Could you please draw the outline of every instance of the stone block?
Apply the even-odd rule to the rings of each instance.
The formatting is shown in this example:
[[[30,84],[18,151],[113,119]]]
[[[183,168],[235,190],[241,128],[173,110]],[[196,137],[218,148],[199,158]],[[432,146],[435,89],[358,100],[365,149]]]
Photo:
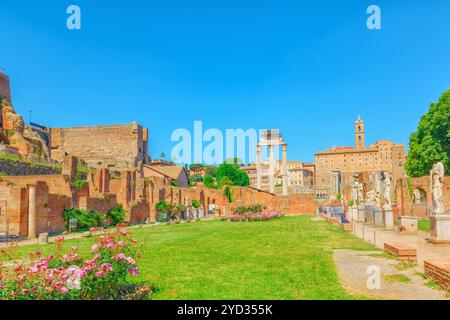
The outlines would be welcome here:
[[[49,234],[47,233],[41,233],[40,235],[39,233],[38,242],[40,244],[48,244],[49,236]]]
[[[433,216],[430,216],[430,232],[431,238],[426,240],[430,242],[438,244],[441,243],[450,243],[450,215],[437,215]]]
[[[418,217],[408,216],[400,216],[399,219],[399,232],[404,233],[417,233],[418,229],[418,222],[419,218]]]

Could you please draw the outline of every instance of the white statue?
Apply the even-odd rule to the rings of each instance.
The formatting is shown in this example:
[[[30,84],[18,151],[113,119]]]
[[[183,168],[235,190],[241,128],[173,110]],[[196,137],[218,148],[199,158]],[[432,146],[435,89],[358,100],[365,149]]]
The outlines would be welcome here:
[[[414,203],[416,204],[420,204],[422,197],[421,193],[419,189],[414,189],[413,193],[414,199]]]
[[[367,192],[366,196],[368,201],[372,203],[372,204],[376,204],[377,203],[377,199],[376,192],[375,190],[369,190],[371,191]]]
[[[384,199],[385,205],[390,206],[391,204],[391,193],[392,185],[391,176],[389,172],[385,172],[383,173],[384,177],[384,186],[385,184],[384,191]]]
[[[360,182],[356,182],[357,186],[357,198],[360,204],[363,204],[364,202],[364,195],[363,184]]]
[[[373,192],[372,194],[371,192],[371,201],[375,203],[377,207],[381,207],[381,192],[382,172],[376,172],[371,175],[371,184]]]
[[[433,212],[437,215],[442,215],[445,211],[443,199],[443,184],[445,171],[444,166],[440,161],[439,163],[435,164],[430,172],[430,184],[432,196],[433,208]]]

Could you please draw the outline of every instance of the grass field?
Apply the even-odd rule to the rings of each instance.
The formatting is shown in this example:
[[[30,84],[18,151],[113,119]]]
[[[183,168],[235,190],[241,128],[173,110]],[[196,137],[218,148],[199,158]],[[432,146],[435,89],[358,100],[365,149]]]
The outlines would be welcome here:
[[[155,285],[158,291],[150,297],[154,299],[349,299],[361,298],[350,295],[340,286],[332,257],[333,249],[342,248],[361,250],[373,249],[373,247],[334,226],[325,222],[313,222],[310,217],[286,217],[270,222],[240,223],[232,223],[217,221],[206,221],[133,230],[134,237],[146,244],[142,258],[138,261],[141,272],[138,281]],[[39,248],[43,253],[55,252],[56,245],[52,244],[44,246],[19,247],[17,254],[24,256],[28,253]],[[79,245],[81,252],[89,250],[93,240],[88,238],[66,241],[65,246]]]

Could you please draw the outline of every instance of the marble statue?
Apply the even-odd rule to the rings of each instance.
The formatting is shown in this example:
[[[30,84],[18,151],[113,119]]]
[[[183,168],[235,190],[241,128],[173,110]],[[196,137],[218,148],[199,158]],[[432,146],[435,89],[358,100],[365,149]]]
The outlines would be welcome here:
[[[385,172],[383,173],[384,179],[384,201],[385,205],[391,206],[391,203],[392,185],[391,176],[389,172]]]
[[[443,199],[443,184],[445,171],[444,166],[440,161],[439,163],[435,164],[430,172],[430,185],[432,197],[433,207],[433,212],[437,215],[443,215],[445,211]]]

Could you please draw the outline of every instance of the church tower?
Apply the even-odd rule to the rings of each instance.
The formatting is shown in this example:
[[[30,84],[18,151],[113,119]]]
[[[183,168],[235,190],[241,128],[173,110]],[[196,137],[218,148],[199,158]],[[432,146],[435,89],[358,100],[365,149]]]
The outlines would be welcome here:
[[[356,149],[364,149],[365,147],[365,135],[364,122],[359,115],[358,118],[356,122],[355,123],[355,143]]]

